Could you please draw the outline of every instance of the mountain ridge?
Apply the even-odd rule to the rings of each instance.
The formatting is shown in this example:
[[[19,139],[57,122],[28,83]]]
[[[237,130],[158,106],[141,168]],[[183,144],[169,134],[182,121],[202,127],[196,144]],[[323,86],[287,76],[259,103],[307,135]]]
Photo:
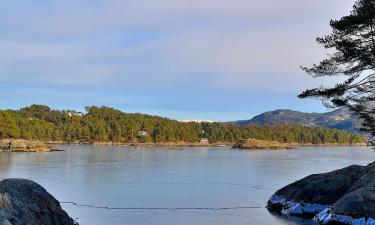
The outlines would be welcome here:
[[[347,109],[342,108],[336,110],[324,113],[315,113],[317,112],[309,113],[296,111],[288,109],[280,109],[263,113],[256,116],[251,119],[247,120],[241,120],[230,122],[241,126],[258,125],[275,125],[288,124],[303,125],[313,127],[317,127],[332,128],[354,133],[361,133],[360,127],[361,127],[360,122],[354,114]]]

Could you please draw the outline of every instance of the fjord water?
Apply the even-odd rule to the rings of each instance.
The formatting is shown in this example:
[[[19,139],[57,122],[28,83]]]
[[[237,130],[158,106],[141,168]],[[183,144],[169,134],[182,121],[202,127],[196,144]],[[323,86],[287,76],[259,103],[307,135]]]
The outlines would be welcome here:
[[[354,164],[365,165],[375,160],[375,154],[371,148],[365,147],[302,148],[297,150],[275,151],[242,151],[225,148],[147,148],[143,149],[108,147],[66,146],[59,146],[64,152],[42,153],[0,153],[0,178],[8,178],[12,177],[32,179],[42,185],[61,202],[64,209],[82,225],[116,225],[120,224],[143,225],[206,225],[210,224],[221,225],[273,225],[310,224],[309,221],[297,220],[291,221],[279,216],[272,215],[264,208],[269,197],[278,189],[296,180],[313,173],[326,172]],[[73,202],[81,206],[75,205],[67,202]]]

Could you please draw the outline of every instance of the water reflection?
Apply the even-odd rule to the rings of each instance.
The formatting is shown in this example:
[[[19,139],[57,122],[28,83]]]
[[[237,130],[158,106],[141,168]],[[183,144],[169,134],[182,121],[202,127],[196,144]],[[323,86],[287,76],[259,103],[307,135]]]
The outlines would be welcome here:
[[[62,146],[68,151],[51,153],[0,153],[0,177],[16,177],[32,179],[40,183],[62,202],[74,202],[81,205],[63,204],[64,208],[83,225],[87,224],[94,225],[104,224],[161,225],[169,224],[190,225],[200,224],[265,225],[311,224],[311,221],[293,219],[272,215],[264,208],[269,197],[278,189],[309,174],[328,171],[353,164],[366,164],[374,160],[374,152],[369,148],[326,148],[322,149],[310,148],[286,151],[239,151],[220,148],[181,149],[141,149],[77,146]],[[211,209],[226,208],[218,210]]]
[[[14,155],[9,152],[0,152],[0,178],[7,178],[7,176],[5,176],[9,173],[9,169],[11,168],[12,160],[12,156]]]
[[[295,217],[288,217],[273,213],[269,212],[271,213],[269,214],[281,222],[278,223],[280,224],[299,225],[315,225],[315,223],[310,219],[306,219]]]

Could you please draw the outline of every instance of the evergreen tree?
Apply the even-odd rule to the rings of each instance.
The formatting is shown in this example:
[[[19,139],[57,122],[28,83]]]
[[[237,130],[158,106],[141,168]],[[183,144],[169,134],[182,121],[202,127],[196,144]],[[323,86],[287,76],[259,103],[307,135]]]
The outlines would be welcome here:
[[[81,114],[70,110],[68,111],[64,110],[60,111],[41,106],[32,106],[20,110],[10,111],[0,111],[0,138],[20,138],[51,141],[80,142],[132,142],[136,141],[145,142],[153,142],[157,143],[162,142],[198,142],[199,138],[209,138],[210,142],[234,142],[240,139],[252,138],[264,140],[275,140],[283,142],[318,143],[333,143],[339,141],[343,143],[353,143],[364,142],[363,136],[358,135],[348,134],[339,130],[318,128],[312,128],[296,125],[262,126],[255,126],[241,127],[236,125],[217,123],[184,123],[160,117],[140,114],[129,114],[113,109],[106,107],[87,107],[87,114]],[[138,131],[147,131],[147,135],[138,137]]]
[[[302,68],[309,74],[315,77],[330,76],[340,76],[344,78],[344,82],[338,83],[332,87],[323,87],[307,90],[300,95],[301,98],[311,97],[324,100],[327,107],[347,107],[358,114],[363,122],[363,129],[375,136],[375,0],[358,0],[355,4],[350,14],[338,20],[332,20],[330,24],[333,30],[331,34],[317,39],[317,42],[322,45],[327,49],[331,49],[335,52],[330,54],[328,58],[310,68]]]
[[[19,131],[18,131],[16,122],[15,118],[12,113],[8,111],[3,111],[5,112],[0,112],[0,137],[3,138],[11,138],[16,137],[19,135]]]

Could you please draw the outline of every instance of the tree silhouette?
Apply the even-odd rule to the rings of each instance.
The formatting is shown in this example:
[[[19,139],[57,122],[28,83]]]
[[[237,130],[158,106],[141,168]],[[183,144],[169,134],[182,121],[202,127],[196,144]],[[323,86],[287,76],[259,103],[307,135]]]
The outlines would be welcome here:
[[[327,49],[332,49],[333,53],[329,54],[329,57],[318,64],[314,64],[311,68],[303,67],[301,68],[314,77],[333,76],[340,76],[344,78],[342,82],[338,82],[334,87],[320,87],[307,90],[299,95],[300,99],[309,97],[321,99],[327,107],[337,108],[338,107],[347,107],[356,113],[362,121],[363,130],[375,136],[375,36],[375,0],[360,0],[355,2],[353,9],[349,15],[337,20],[331,20],[330,24],[333,30],[331,34],[317,39],[317,42]]]

